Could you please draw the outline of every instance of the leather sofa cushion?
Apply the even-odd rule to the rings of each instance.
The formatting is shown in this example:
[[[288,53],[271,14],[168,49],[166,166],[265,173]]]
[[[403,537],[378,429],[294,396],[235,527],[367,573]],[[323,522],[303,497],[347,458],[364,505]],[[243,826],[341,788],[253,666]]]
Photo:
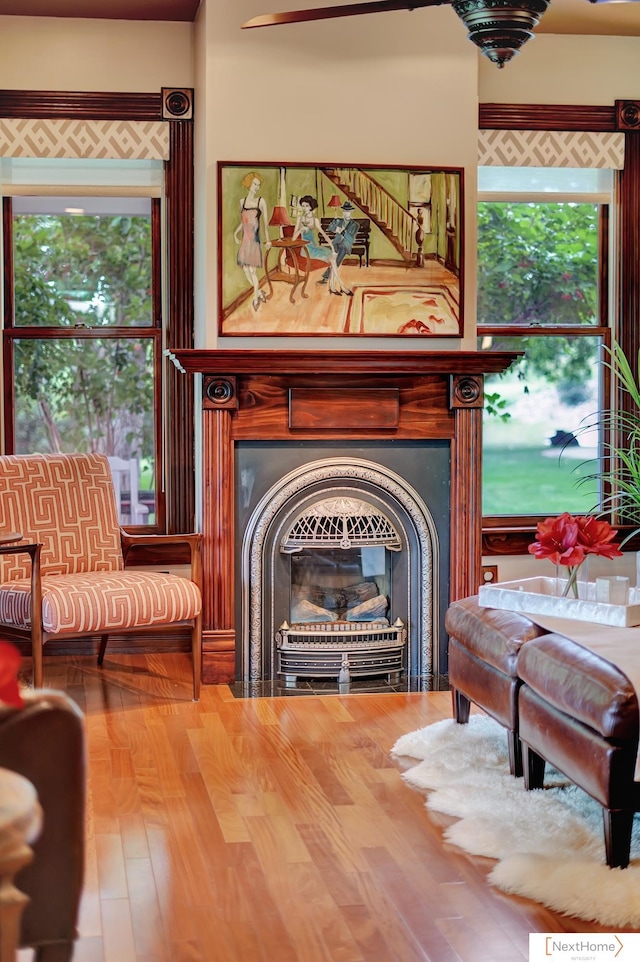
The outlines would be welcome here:
[[[516,664],[518,653],[525,642],[545,634],[545,629],[538,626],[525,617],[514,612],[480,607],[477,602],[477,595],[452,603],[446,612],[445,625],[447,632],[476,657],[512,677],[516,677]]]
[[[618,740],[638,737],[638,699],[632,683],[616,666],[573,641],[555,633],[547,633],[521,648],[517,660],[517,672],[522,681],[541,696],[546,702],[598,732],[607,739]]]

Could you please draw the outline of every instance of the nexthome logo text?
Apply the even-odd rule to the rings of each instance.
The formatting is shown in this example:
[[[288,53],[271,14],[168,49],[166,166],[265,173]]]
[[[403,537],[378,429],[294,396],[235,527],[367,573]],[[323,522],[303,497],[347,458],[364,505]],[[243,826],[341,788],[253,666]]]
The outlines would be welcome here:
[[[615,933],[597,934],[590,933],[574,934],[546,934],[538,933],[530,935],[530,962],[602,962],[630,962],[631,957],[625,949],[631,949],[627,945],[628,935],[624,934],[624,941]],[[640,958],[640,954],[634,954],[633,958]]]
[[[623,949],[623,944],[619,938],[615,936],[615,941],[605,942],[594,941],[584,937],[579,937],[574,941],[568,942],[558,938],[547,936],[546,941],[546,955],[552,956],[559,952],[564,954],[569,953],[611,953],[615,956]]]

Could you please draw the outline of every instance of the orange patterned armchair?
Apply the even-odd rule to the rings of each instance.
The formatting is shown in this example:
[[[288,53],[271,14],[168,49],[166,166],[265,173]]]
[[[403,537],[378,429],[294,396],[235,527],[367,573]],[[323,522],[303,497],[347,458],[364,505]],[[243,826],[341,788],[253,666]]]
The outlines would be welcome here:
[[[113,484],[107,457],[94,454],[0,456],[0,532],[20,532],[22,540],[0,548],[0,633],[10,640],[30,639],[32,647],[34,686],[42,687],[44,643],[54,638],[100,637],[98,664],[102,662],[109,635],[133,632],[154,626],[189,625],[191,632],[194,700],[199,698],[201,671],[201,586],[200,535],[129,535],[119,527]],[[191,558],[191,579],[158,571],[147,571],[125,567],[132,548],[139,545],[169,545],[188,544]]]

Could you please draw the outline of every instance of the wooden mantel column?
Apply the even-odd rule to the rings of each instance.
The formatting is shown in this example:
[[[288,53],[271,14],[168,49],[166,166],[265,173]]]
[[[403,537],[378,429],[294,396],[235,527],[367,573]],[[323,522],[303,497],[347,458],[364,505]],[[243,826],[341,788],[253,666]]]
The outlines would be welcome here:
[[[203,428],[203,571],[204,583],[203,682],[228,683],[236,679],[236,654],[242,641],[236,618],[236,589],[240,581],[235,553],[235,445],[240,442],[362,441],[449,441],[451,454],[449,543],[450,551],[449,596],[451,600],[475,593],[480,582],[481,548],[481,443],[484,374],[504,371],[519,353],[395,351],[389,352],[306,351],[212,351],[182,349],[172,352],[183,371],[203,374],[202,418]]]

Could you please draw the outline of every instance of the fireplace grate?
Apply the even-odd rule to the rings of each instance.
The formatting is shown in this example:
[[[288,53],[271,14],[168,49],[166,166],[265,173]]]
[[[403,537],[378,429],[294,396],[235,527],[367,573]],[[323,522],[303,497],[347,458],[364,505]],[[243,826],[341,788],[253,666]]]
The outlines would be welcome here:
[[[326,625],[314,623],[298,623],[290,626],[285,622],[276,634],[277,674],[285,676],[287,686],[295,687],[297,677],[364,677],[384,674],[388,675],[390,683],[397,680],[404,666],[404,657],[406,634],[404,623],[399,619],[392,625],[373,622],[334,622]]]

